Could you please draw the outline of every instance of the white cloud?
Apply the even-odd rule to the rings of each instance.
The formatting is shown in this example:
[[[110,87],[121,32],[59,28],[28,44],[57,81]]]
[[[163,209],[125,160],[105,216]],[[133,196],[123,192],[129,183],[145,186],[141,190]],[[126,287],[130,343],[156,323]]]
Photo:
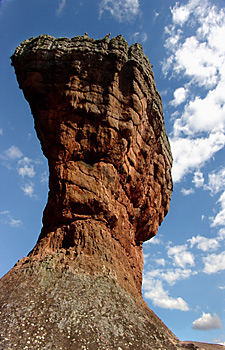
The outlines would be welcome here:
[[[225,228],[221,228],[219,231],[218,236],[218,240],[224,240],[225,238]]]
[[[186,89],[183,87],[179,88],[174,91],[174,100],[171,101],[171,105],[175,106],[175,107],[185,102],[188,95],[188,89]]]
[[[204,184],[204,177],[202,172],[198,171],[194,173],[194,177],[192,182],[194,183],[195,187],[199,188],[203,186]]]
[[[190,239],[188,239],[188,242],[190,242],[190,247],[192,248],[196,245],[198,249],[207,252],[205,251],[212,250],[216,250],[220,245],[217,239],[215,238],[209,238],[198,235],[199,236],[193,237]]]
[[[9,223],[11,227],[16,227],[14,228],[19,227],[20,227],[22,223],[22,221],[20,220],[16,220],[12,218],[11,217],[10,223]]]
[[[207,0],[188,0],[185,5],[178,2],[171,8],[172,20],[172,24],[165,28],[167,39],[164,46],[167,50],[168,56],[163,63],[163,70],[165,74],[171,73],[171,77],[178,79],[187,79],[183,88],[175,89],[174,98],[170,103],[176,107],[185,101],[185,105],[176,119],[170,137],[174,161],[173,174],[174,182],[179,181],[188,173],[194,170],[198,170],[220,150],[225,144],[224,134],[225,126],[225,97],[224,93],[225,89],[225,44],[223,39],[225,34],[225,10],[219,8],[211,3]]]
[[[131,38],[133,41],[146,42],[148,38],[148,36],[146,32],[141,32],[143,33],[137,32],[135,32],[131,37]]]
[[[194,99],[190,101],[185,105],[183,115],[175,121],[174,126],[174,134],[178,136],[182,134],[191,135],[194,133],[205,132],[215,132],[225,128],[225,97],[220,98],[222,94],[225,89],[225,82],[220,82],[214,90],[210,90],[206,96],[207,97],[201,98],[198,96],[194,97]]]
[[[3,165],[9,169],[10,171],[12,168],[13,161],[14,162],[19,160],[23,155],[19,148],[16,146],[13,145],[1,153],[0,154],[0,159]]]
[[[218,80],[216,63],[213,54],[213,50],[204,42],[200,42],[197,37],[192,36],[185,39],[185,41],[174,54],[174,58],[175,66],[174,64],[175,73],[179,74],[182,73],[190,79],[192,84],[196,83],[200,86],[210,87],[214,87]]]
[[[180,29],[176,29],[175,26],[166,26],[165,29],[165,34],[169,35],[164,44],[165,48],[169,49],[168,50],[169,53],[171,50],[174,51],[174,49],[179,43],[182,37],[183,31]],[[172,68],[173,67],[175,58],[173,54],[172,54],[163,61],[163,71],[166,76]]]
[[[0,135],[4,134],[3,133],[3,131],[0,127]]]
[[[211,173],[210,173],[208,177],[209,177],[207,188],[207,189],[211,191],[212,194],[215,194],[219,192],[224,189],[225,189],[225,168],[221,168],[217,173],[214,171]]]
[[[131,40],[132,38],[135,42],[140,35],[140,32],[136,32],[131,36]]]
[[[21,158],[23,154],[22,153],[19,148],[13,145],[5,151],[5,154],[8,159],[13,160]]]
[[[155,261],[157,265],[165,266],[166,264],[166,262],[164,258],[159,258],[161,259],[156,259]]]
[[[146,242],[144,243],[147,244],[154,244],[155,245],[163,243],[162,242],[162,241],[159,237],[155,236]]]
[[[102,0],[99,7],[100,9],[100,17],[102,16],[105,11],[109,11],[112,16],[113,17],[120,22],[124,20],[130,20],[134,17],[139,14],[139,0]]]
[[[225,133],[218,131],[209,135],[209,136],[197,138],[194,139],[190,138],[176,137],[170,138],[170,142],[173,156],[174,160],[174,163],[172,171],[173,177],[174,182],[180,182],[185,175],[193,170],[202,166],[218,151],[224,147],[225,143]]]
[[[223,209],[219,211],[219,212],[215,217],[214,219],[213,217],[213,221],[211,225],[212,227],[219,226],[223,226],[225,223],[225,208],[223,208]]]
[[[34,166],[32,164],[31,166],[31,161],[28,157],[24,157],[24,158],[19,160],[18,163],[17,172],[18,170],[19,175],[23,177],[27,176],[31,178],[35,176]]]
[[[224,10],[220,10],[215,6],[211,5],[209,1],[205,0],[189,0],[186,5],[181,5],[178,3],[171,9],[173,25],[166,28],[166,32],[170,35],[168,39],[175,34],[179,33],[179,39],[174,46],[170,46],[170,50],[174,53],[174,63],[177,70],[183,70],[185,74],[195,79],[200,76],[200,84],[203,77],[207,86],[209,82],[205,80],[205,77],[209,77],[213,71],[213,81],[218,73],[218,69],[224,61],[223,54],[225,45],[222,39],[224,37],[225,27]],[[188,37],[183,36],[185,32],[181,30],[179,24],[183,24],[186,23],[195,35],[191,35]]]
[[[217,202],[220,206],[219,210],[215,216],[209,218],[212,220],[211,227],[225,226],[225,168],[222,168],[216,172],[214,171],[208,174],[208,183],[205,183],[202,172],[197,172],[194,174],[194,178],[193,182],[198,186],[195,187],[203,187],[204,190],[209,190],[213,196],[219,192],[223,191],[219,198]],[[221,240],[225,238],[225,231],[224,229],[220,229],[218,237],[218,240]]]
[[[22,189],[24,192],[24,194],[30,197],[33,197],[34,193],[34,184],[32,182],[28,182],[30,183],[26,183],[23,187],[22,185]]]
[[[173,23],[182,26],[187,22],[191,14],[195,13],[199,16],[206,12],[207,8],[207,1],[203,0],[190,0],[184,5],[185,4],[180,5],[177,1],[175,5],[171,10]]]
[[[203,258],[203,261],[205,265],[204,268],[203,272],[207,273],[205,274],[210,274],[219,272],[220,271],[225,270],[225,251],[222,252],[218,254],[210,254],[206,257]]]
[[[32,197],[34,194],[34,183],[30,182],[26,182],[26,177],[30,178],[34,177],[36,173],[34,169],[34,165],[32,164],[39,164],[39,161],[35,162],[28,158],[29,157],[24,157],[23,154],[18,147],[17,147],[13,145],[0,154],[0,159],[2,160],[2,164],[8,168],[9,170],[13,170],[16,168],[17,172],[22,179],[22,184],[21,182],[20,187],[23,191],[25,195]],[[17,225],[16,221],[12,221],[10,225],[15,226]]]
[[[189,195],[194,194],[194,192],[193,188],[187,189],[183,188],[182,187],[181,192],[184,196],[188,196]]]
[[[164,290],[162,281],[152,279],[151,277],[145,276],[143,280],[143,287],[145,291],[144,294],[145,298],[152,300],[153,304],[156,306],[172,310],[175,309],[183,311],[188,311],[189,309],[188,305],[181,297],[175,298],[169,296],[169,292],[165,290]]]
[[[194,266],[195,262],[194,261],[194,257],[192,253],[188,251],[187,250],[187,246],[185,245],[179,245],[177,246],[169,247],[167,253],[169,257],[173,259],[173,264],[176,266],[184,268],[186,267],[186,265]]]
[[[145,32],[143,32],[141,36],[141,40],[143,43],[147,41],[148,37],[147,33]]]
[[[147,254],[143,253],[143,257],[145,261],[146,261],[149,256],[149,254]]]
[[[161,280],[166,282],[171,286],[172,286],[179,281],[187,279],[192,275],[198,274],[190,269],[180,268],[170,269],[172,268],[163,269],[159,269],[155,268],[145,274],[148,279]],[[161,265],[164,266],[169,263],[162,259],[160,260],[163,260]],[[156,262],[159,266],[160,265],[157,260]]]
[[[14,219],[8,210],[7,210],[0,212],[0,221],[5,224],[7,224],[14,228],[20,227],[22,225],[22,221],[17,219]]]
[[[9,214],[9,211],[7,210],[0,212],[0,215],[5,215]]]
[[[159,15],[160,17],[160,13],[158,13],[155,9],[154,12],[154,23],[158,17]]]
[[[179,3],[176,3],[174,7],[171,9],[173,20],[174,23],[177,24],[182,25],[188,20],[190,13],[189,8],[188,10],[187,6],[179,6]]]
[[[41,183],[43,184],[48,182],[48,177],[49,179],[48,172],[46,171],[44,171],[41,176]]]
[[[172,270],[173,269],[169,269],[164,272],[161,273],[160,277],[170,285],[174,285],[177,281],[186,279],[190,277],[192,275],[197,273],[193,273],[191,269],[184,269],[179,268]]]
[[[213,315],[213,316],[209,313],[204,313],[203,311],[202,317],[201,317],[193,322],[192,327],[192,328],[196,330],[200,330],[207,331],[213,329],[221,329],[223,328],[222,323],[218,315],[216,314]]]
[[[58,7],[56,11],[56,15],[59,16],[62,12],[66,4],[66,0],[61,0]]]
[[[221,195],[218,201],[216,202],[220,203],[221,208],[217,215],[212,219],[213,221],[211,225],[213,227],[220,226],[224,226],[225,222],[225,190]]]

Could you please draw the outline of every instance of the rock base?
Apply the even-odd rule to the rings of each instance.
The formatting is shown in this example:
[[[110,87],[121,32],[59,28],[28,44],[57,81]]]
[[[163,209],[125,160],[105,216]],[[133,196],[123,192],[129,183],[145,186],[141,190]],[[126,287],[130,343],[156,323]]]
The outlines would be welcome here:
[[[85,350],[108,349],[153,350],[157,349],[176,350],[181,349],[179,341],[153,312],[147,306],[141,297],[134,299],[113,280],[101,275],[89,275],[82,273],[76,273],[66,268],[60,270],[53,267],[54,262],[46,258],[42,261],[20,263],[1,279],[0,288],[1,292],[0,297],[1,350],[18,349],[47,350]]]

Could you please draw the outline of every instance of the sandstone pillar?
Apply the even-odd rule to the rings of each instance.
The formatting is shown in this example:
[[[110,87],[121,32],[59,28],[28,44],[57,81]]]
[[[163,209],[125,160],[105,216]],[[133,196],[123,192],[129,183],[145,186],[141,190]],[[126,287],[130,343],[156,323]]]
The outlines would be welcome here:
[[[36,132],[49,165],[49,191],[48,200],[43,216],[43,227],[36,245],[27,257],[21,260],[1,281],[0,302],[3,306],[0,314],[3,324],[4,343],[9,350],[15,343],[18,349],[109,349],[152,350],[162,348],[174,350],[181,346],[178,340],[146,305],[141,296],[143,262],[142,243],[154,236],[168,211],[172,189],[171,171],[172,159],[170,148],[164,125],[161,98],[156,88],[151,65],[140,44],[129,46],[122,36],[110,39],[94,40],[85,35],[68,39],[42,35],[28,40],[20,44],[11,58],[19,85],[29,103],[34,120]]]
[[[172,156],[164,126],[161,98],[156,88],[151,66],[139,43],[130,47],[121,35],[110,40],[108,36],[101,40],[93,40],[86,36],[69,39],[58,39],[48,36],[40,36],[24,42],[19,46],[12,57],[12,61],[20,87],[30,105],[35,122],[35,126],[44,154],[48,158],[50,176],[48,202],[43,215],[43,228],[36,246],[30,256],[52,254],[65,249],[72,268],[84,268],[87,273],[106,273],[126,288],[136,289],[141,292],[143,262],[142,251],[142,243],[155,235],[164,217],[168,211],[172,188],[171,173]]]

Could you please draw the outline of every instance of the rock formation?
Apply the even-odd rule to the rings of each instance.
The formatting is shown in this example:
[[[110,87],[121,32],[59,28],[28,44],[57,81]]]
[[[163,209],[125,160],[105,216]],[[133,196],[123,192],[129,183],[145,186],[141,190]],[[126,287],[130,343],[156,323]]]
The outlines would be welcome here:
[[[34,119],[36,132],[49,165],[49,197],[43,216],[43,227],[36,245],[27,257],[20,260],[16,265],[1,281],[1,313],[3,329],[2,334],[3,349],[63,349],[177,349],[181,347],[179,341],[144,303],[141,293],[143,262],[142,243],[154,236],[168,211],[172,188],[171,171],[172,157],[164,125],[161,99],[156,87],[151,65],[138,43],[130,47],[121,35],[111,39],[93,40],[87,36],[56,39],[45,34],[22,42],[11,57],[19,85],[29,103]]]
[[[49,181],[49,196],[43,219],[43,228],[37,244],[30,257],[53,255],[63,249],[67,250],[67,260],[71,262],[71,269],[82,268],[85,273],[98,273],[112,277],[123,287],[135,293],[141,291],[143,262],[142,251],[142,243],[155,235],[164,217],[168,211],[172,188],[171,171],[172,158],[164,126],[161,98],[157,92],[151,67],[139,44],[133,45],[129,48],[127,42],[120,36],[109,41],[108,35],[105,39],[96,41],[85,36],[68,39],[57,39],[47,36],[40,37],[23,42],[12,57],[12,61],[20,87],[30,105],[35,122],[35,126],[44,154],[48,158],[50,176]]]

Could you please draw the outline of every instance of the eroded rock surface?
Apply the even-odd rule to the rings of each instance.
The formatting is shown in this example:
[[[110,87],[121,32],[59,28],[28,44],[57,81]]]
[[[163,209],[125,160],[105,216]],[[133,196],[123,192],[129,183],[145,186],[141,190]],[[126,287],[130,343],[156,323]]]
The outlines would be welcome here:
[[[12,60],[20,87],[29,103],[35,122],[35,127],[42,146],[43,152],[48,159],[50,176],[49,183],[50,192],[43,218],[43,228],[37,245],[30,256],[53,254],[61,249],[66,249],[71,258],[73,267],[84,263],[86,271],[111,274],[126,289],[136,289],[141,293],[142,272],[143,266],[142,243],[155,235],[164,217],[168,211],[172,189],[171,170],[172,157],[164,125],[161,99],[156,87],[151,66],[140,45],[136,44],[130,47],[121,35],[110,40],[108,36],[101,40],[93,40],[86,36],[69,39],[58,39],[48,36],[41,36],[22,43],[16,50]]]
[[[22,42],[11,58],[19,85],[30,105],[38,137],[49,164],[49,197],[43,216],[43,227],[37,243],[27,258],[22,259],[1,281],[2,289],[1,298],[4,329],[4,343],[7,349],[17,343],[17,349],[155,349],[178,349],[180,342],[145,304],[141,296],[143,260],[142,243],[154,236],[168,211],[172,189],[171,171],[172,157],[164,125],[161,99],[156,87],[151,66],[139,43],[130,47],[121,35],[111,39],[107,36],[101,40],[90,39],[87,35],[70,39],[58,39],[45,35]]]

